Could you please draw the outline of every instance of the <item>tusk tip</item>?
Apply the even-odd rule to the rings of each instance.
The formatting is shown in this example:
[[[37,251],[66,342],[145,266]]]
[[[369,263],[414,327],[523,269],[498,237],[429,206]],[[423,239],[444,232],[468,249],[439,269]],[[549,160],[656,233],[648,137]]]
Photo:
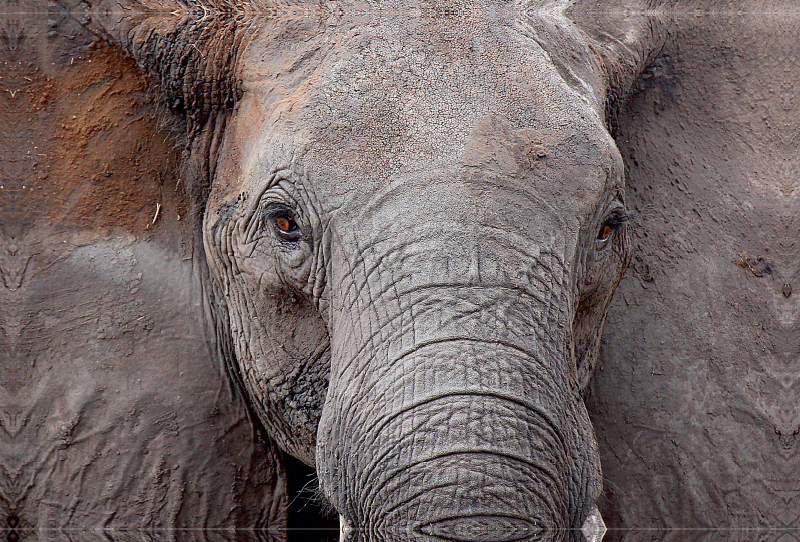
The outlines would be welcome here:
[[[339,516],[340,532],[340,542],[345,542],[349,540],[349,536],[352,530],[346,519],[341,515]]]
[[[607,530],[599,511],[596,505],[593,505],[581,528],[581,532],[583,533],[586,542],[601,542]]]

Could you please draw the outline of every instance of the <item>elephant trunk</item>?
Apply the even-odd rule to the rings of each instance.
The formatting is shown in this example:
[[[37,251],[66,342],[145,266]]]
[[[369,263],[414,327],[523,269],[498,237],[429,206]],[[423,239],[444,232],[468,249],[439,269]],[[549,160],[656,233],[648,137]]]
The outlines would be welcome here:
[[[410,288],[402,278],[361,306],[353,300],[335,312],[335,328],[349,330],[332,338],[333,356],[331,382],[318,434],[317,463],[321,485],[352,530],[351,540],[457,540],[466,542],[512,540],[582,540],[579,530],[594,503],[599,486],[599,469],[595,442],[588,416],[575,388],[569,344],[569,290],[566,270],[558,256],[541,254],[514,281],[492,272],[487,258],[479,278],[472,272],[418,275]],[[516,280],[525,274],[524,287]]]

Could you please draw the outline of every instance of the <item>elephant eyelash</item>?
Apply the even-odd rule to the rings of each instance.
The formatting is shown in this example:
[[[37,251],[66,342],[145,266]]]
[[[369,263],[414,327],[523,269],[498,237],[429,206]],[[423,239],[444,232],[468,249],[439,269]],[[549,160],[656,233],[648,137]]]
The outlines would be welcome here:
[[[614,212],[607,218],[604,224],[609,226],[615,231],[619,230],[623,226],[630,223],[633,219],[637,218],[635,213],[630,213]]]
[[[608,246],[611,240],[612,236],[630,221],[631,215],[620,211],[613,211],[602,224],[597,234],[595,241],[595,250],[599,251],[602,250]]]

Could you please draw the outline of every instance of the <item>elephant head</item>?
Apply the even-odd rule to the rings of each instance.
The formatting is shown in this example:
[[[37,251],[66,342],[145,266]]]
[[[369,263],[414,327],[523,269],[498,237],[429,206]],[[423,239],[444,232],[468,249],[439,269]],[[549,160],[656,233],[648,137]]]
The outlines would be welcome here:
[[[322,491],[339,513],[353,540],[398,540],[432,537],[454,540],[577,540],[601,488],[595,437],[580,394],[591,373],[607,306],[627,262],[622,160],[605,125],[606,103],[643,65],[648,47],[629,42],[597,43],[568,20],[560,3],[529,15],[504,2],[448,4],[410,0],[373,14],[353,6],[324,16],[235,17],[236,31],[214,33],[210,41],[229,34],[236,65],[225,62],[225,76],[239,80],[235,108],[218,114],[206,147],[213,150],[212,182],[202,226],[207,257],[241,377],[263,424],[282,448],[317,468]],[[123,36],[142,64],[169,83],[175,69],[204,59],[184,44],[184,55],[152,51],[158,29]]]

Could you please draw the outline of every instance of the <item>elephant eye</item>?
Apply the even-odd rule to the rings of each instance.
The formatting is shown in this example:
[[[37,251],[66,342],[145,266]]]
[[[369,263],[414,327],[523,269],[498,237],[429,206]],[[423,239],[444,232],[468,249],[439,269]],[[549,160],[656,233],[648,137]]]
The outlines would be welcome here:
[[[623,213],[615,213],[608,217],[599,230],[595,242],[595,250],[601,250],[605,248],[609,245],[614,233],[626,223],[629,217]]]
[[[280,217],[275,220],[276,225],[280,231],[287,233],[297,228],[297,226],[293,219],[286,217]]]
[[[282,239],[289,241],[297,241],[301,239],[302,233],[300,228],[292,216],[284,213],[273,218],[273,222],[277,232]]]
[[[612,226],[608,224],[604,224],[600,229],[597,235],[595,242],[595,250],[601,250],[608,246],[610,240],[613,234],[614,230]]]

